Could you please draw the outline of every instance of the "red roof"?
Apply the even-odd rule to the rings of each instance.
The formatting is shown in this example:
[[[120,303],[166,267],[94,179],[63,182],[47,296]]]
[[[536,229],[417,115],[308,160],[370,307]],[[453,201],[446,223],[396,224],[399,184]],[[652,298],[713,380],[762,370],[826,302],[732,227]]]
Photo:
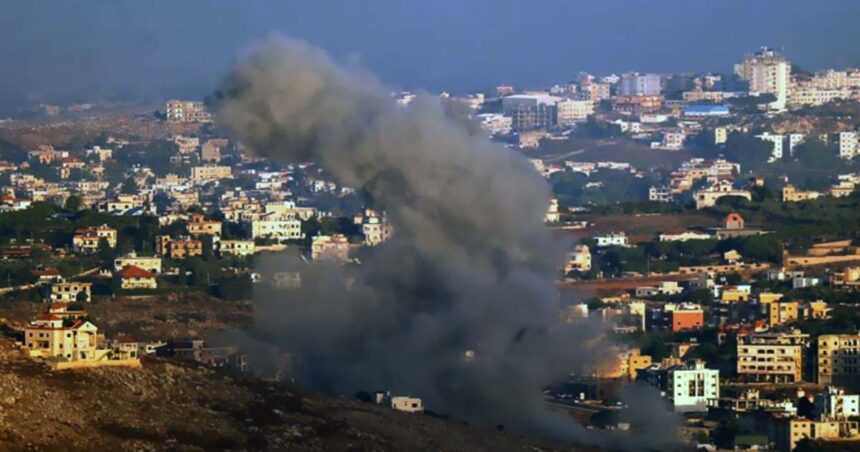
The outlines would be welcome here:
[[[736,221],[743,220],[743,219],[738,213],[734,212],[732,212],[726,216],[725,221]]]
[[[154,274],[136,266],[128,265],[123,268],[120,272],[120,276],[123,278],[153,278],[156,276]]]
[[[62,317],[49,313],[44,313],[37,315],[36,319],[40,321],[51,321],[62,320]]]
[[[61,276],[61,271],[55,268],[44,268],[46,269],[38,270],[33,270],[31,273],[36,276]]]

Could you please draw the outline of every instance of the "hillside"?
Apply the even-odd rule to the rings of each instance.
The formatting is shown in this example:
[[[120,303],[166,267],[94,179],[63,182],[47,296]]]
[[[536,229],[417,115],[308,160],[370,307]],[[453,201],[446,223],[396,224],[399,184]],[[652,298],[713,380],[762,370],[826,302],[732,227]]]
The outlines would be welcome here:
[[[402,413],[352,400],[326,397],[280,384],[235,378],[207,369],[174,364],[158,359],[145,359],[143,369],[100,369],[72,372],[52,372],[25,357],[8,338],[0,339],[0,450],[303,450],[518,450],[552,450],[561,448],[426,416]]]

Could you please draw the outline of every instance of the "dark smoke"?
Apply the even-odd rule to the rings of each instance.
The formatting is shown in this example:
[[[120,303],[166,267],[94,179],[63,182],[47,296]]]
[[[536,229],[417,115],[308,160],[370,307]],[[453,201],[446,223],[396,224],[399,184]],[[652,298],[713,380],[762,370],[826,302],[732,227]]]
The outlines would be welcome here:
[[[354,272],[326,264],[303,265],[301,288],[293,291],[265,290],[257,292],[256,329],[264,340],[296,355],[291,372],[299,382],[328,392],[351,395],[360,390],[386,389],[423,398],[429,409],[486,425],[504,424],[507,429],[584,442],[619,445],[620,439],[594,436],[564,417],[546,411],[541,389],[571,372],[590,368],[607,347],[599,328],[591,324],[566,325],[555,321],[558,296],[554,283],[564,246],[553,239],[542,221],[551,195],[544,181],[519,154],[468,133],[448,120],[436,100],[424,99],[406,109],[394,105],[384,89],[373,77],[341,69],[319,50],[297,42],[274,39],[245,54],[219,91],[216,116],[240,141],[261,154],[281,162],[316,161],[341,183],[363,190],[387,214],[397,232]],[[282,255],[263,260],[260,268],[263,273],[290,269],[291,263]],[[653,446],[666,438],[653,434],[637,446]],[[475,359],[464,359],[465,350],[475,350]]]

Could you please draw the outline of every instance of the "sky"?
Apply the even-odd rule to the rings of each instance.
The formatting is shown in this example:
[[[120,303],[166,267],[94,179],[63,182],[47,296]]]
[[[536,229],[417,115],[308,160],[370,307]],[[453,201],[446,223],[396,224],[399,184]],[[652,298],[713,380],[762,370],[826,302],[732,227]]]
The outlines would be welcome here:
[[[420,89],[458,93],[485,89],[506,82],[521,88],[532,88],[568,81],[581,70],[599,74],[635,70],[646,72],[726,72],[744,55],[766,45],[784,51],[790,60],[807,70],[829,67],[860,66],[856,22],[860,15],[860,2],[853,0],[389,0],[315,0],[311,1],[273,0],[79,0],[72,2],[35,2],[28,0],[4,0],[0,23],[0,113],[29,104],[114,100],[155,100],[173,97],[201,98],[212,91],[238,54],[256,41],[276,33],[300,39],[327,50],[338,60],[372,72],[394,89]]]

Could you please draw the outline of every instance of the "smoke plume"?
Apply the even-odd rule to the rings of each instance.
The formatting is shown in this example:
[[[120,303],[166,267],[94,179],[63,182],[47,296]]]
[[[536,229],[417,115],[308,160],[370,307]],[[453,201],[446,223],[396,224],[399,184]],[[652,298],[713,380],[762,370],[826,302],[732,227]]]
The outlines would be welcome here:
[[[292,291],[264,288],[255,293],[258,336],[297,357],[290,371],[300,383],[333,393],[351,395],[357,391],[381,389],[421,397],[429,409],[485,425],[504,425],[507,429],[584,442],[617,445],[617,439],[597,437],[565,417],[547,412],[541,389],[574,371],[589,369],[606,346],[598,327],[589,323],[570,325],[556,322],[558,296],[554,282],[565,246],[554,240],[542,221],[551,195],[544,180],[522,156],[452,124],[434,99],[420,99],[407,108],[396,106],[380,83],[368,75],[339,67],[321,51],[301,43],[275,38],[245,54],[220,89],[216,103],[217,118],[245,145],[263,155],[282,162],[316,161],[340,183],[362,190],[386,215],[395,228],[395,235],[353,271],[326,264],[302,265],[301,287]],[[270,256],[259,264],[263,273],[289,269],[292,264],[285,256]],[[474,350],[474,358],[466,359],[465,351]]]

